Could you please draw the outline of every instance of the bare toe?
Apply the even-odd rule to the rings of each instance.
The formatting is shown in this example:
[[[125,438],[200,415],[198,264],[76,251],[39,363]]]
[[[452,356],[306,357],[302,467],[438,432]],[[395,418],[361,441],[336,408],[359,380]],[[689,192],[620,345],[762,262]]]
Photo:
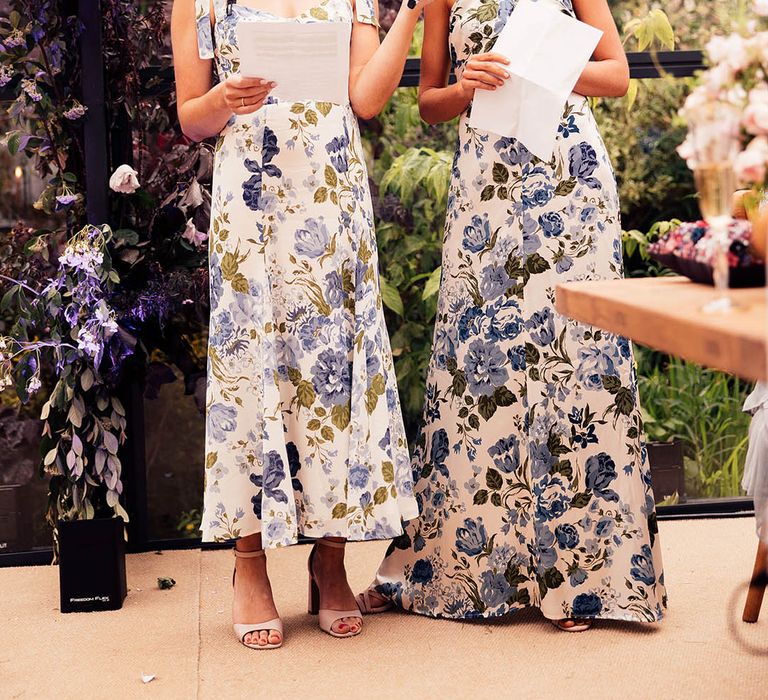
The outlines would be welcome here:
[[[345,621],[346,618],[341,618],[333,622],[332,627],[333,631],[339,634],[346,634],[349,630],[349,628]]]
[[[268,640],[270,644],[277,644],[282,641],[280,633],[276,630],[270,630]]]

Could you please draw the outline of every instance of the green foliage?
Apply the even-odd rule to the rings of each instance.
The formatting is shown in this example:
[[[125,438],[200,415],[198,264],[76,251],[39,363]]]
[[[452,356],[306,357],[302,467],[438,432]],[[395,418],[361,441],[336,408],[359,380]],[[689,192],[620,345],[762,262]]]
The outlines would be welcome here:
[[[677,359],[668,359],[639,346],[637,350],[640,398],[643,409],[646,436],[648,440],[665,442],[675,439],[683,440],[686,463],[686,489],[688,497],[709,498],[742,496],[740,485],[748,440],[749,416],[742,411],[743,402],[751,389],[750,385],[726,374]]]
[[[690,80],[665,77],[643,81],[647,86],[638,96],[635,106],[629,114],[620,100],[602,100],[597,103],[594,112],[616,174],[621,204],[623,224],[626,229],[648,230],[656,221],[673,219],[694,220],[699,216],[694,194],[693,176],[675,150],[685,137],[685,127],[676,114],[690,88]]]

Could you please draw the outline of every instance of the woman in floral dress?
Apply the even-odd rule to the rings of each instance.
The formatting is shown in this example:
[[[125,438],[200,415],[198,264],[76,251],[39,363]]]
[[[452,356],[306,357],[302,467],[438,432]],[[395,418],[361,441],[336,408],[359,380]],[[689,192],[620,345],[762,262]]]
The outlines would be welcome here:
[[[353,636],[363,627],[343,566],[344,541],[390,538],[402,533],[401,522],[417,515],[408,453],[379,288],[377,252],[369,187],[356,115],[369,118],[378,113],[397,86],[423,1],[403,8],[381,47],[374,0],[248,0],[175,0],[172,24],[180,124],[193,140],[217,136],[210,234],[211,313],[209,346],[203,540],[238,540],[233,612],[236,636],[246,645],[269,649],[282,644],[282,629],[272,598],[263,549],[293,544],[301,534],[322,543],[310,557],[311,609],[321,608],[321,628],[335,636]],[[348,22],[351,26],[349,103],[285,102],[270,95],[274,82],[240,76],[236,27],[242,22]]]
[[[661,619],[666,603],[655,513],[638,401],[631,345],[626,340],[564,318],[554,310],[555,285],[570,280],[622,277],[619,205],[614,175],[585,95],[620,95],[626,91],[629,70],[606,0],[541,0],[604,30],[604,36],[565,107],[553,157],[548,163],[534,157],[520,141],[470,129],[466,118],[474,89],[493,89],[506,78],[503,57],[488,54],[516,3],[506,0],[437,0],[426,12],[420,103],[423,119],[434,124],[461,115],[448,204],[440,295],[423,420],[414,466],[415,490],[421,513],[394,542],[380,568],[374,586],[359,599],[367,612],[386,609],[386,600],[419,614],[457,618],[492,617],[534,605],[564,630],[584,630],[593,617],[652,622]],[[458,84],[445,87],[450,64],[460,77]]]

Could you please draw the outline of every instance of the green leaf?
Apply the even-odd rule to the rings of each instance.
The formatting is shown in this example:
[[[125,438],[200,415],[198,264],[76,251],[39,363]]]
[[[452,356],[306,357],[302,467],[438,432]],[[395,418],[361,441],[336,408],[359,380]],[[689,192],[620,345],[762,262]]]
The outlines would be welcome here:
[[[380,281],[381,295],[383,303],[391,310],[403,318],[404,315],[404,305],[398,289],[389,282],[385,277],[381,276]]]
[[[297,399],[300,406],[306,408],[310,408],[315,401],[316,396],[314,388],[311,382],[307,380],[301,380],[297,386]]]
[[[500,386],[494,391],[493,398],[496,404],[501,407],[509,406],[516,402],[517,400],[516,396],[505,386]]]
[[[493,164],[492,173],[493,181],[498,184],[504,184],[508,182],[509,176],[509,172],[506,166],[502,163],[497,162]]]
[[[550,263],[538,253],[533,253],[526,258],[525,265],[526,269],[532,274],[540,274],[550,269]]]
[[[328,197],[328,191],[326,187],[321,186],[315,191],[314,196],[314,203],[322,203],[326,201]]]
[[[559,182],[555,190],[555,196],[565,196],[571,193],[574,189],[577,183],[577,179],[575,177],[571,177],[567,180]]]
[[[329,426],[324,426],[321,430],[321,436],[326,440],[331,442],[334,438],[334,433],[333,429]]]
[[[615,406],[616,404],[617,409],[622,415],[629,416],[633,411],[635,404],[635,397],[633,392],[629,388],[621,387],[616,393]]]
[[[489,185],[485,186],[481,192],[481,201],[489,201],[494,198],[495,189],[494,185]]]
[[[621,381],[619,377],[614,375],[602,375],[602,383],[605,390],[610,394],[615,395],[621,388]]]
[[[328,102],[315,102],[315,106],[320,113],[324,116],[327,116],[330,112],[332,108],[332,103]]]
[[[395,478],[394,471],[394,466],[392,462],[386,461],[382,463],[382,475],[386,483],[393,483]]]
[[[422,300],[426,300],[438,293],[441,279],[441,266],[439,266],[429,275],[422,294]]]
[[[350,420],[350,409],[349,405],[334,405],[331,412],[331,422],[340,430],[345,430],[349,424]]]
[[[551,567],[544,572],[543,578],[548,589],[553,589],[557,588],[564,583],[564,576],[557,568]]]
[[[387,500],[388,494],[388,489],[382,485],[381,487],[377,488],[374,494],[374,500],[373,498],[375,504],[379,505],[383,503]]]
[[[90,368],[86,368],[80,376],[80,383],[83,390],[87,392],[94,384],[94,377],[93,373]]]
[[[625,106],[627,114],[631,112],[637,99],[640,84],[638,79],[632,78],[629,82],[627,93],[625,97]]]
[[[590,502],[592,498],[592,494],[588,492],[579,492],[574,495],[571,500],[570,508],[583,508],[587,506]]]
[[[327,185],[332,188],[335,188],[338,182],[337,174],[332,165],[326,164],[324,171],[324,178]]]
[[[473,500],[473,505],[483,505],[488,502],[489,492],[486,490],[482,489],[477,491],[474,495]]]
[[[345,503],[340,502],[335,505],[332,511],[332,519],[340,519],[345,517],[347,512],[347,507]]]
[[[487,421],[493,416],[497,409],[496,402],[492,396],[480,396],[478,400],[478,410],[482,418]]]
[[[496,469],[489,468],[486,474],[486,483],[489,489],[497,491],[502,488],[503,484],[503,478],[500,473]]]

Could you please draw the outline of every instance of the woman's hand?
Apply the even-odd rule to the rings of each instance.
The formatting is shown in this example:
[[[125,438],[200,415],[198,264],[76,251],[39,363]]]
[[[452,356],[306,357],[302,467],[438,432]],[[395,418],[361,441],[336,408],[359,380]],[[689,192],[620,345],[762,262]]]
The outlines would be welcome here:
[[[493,90],[502,85],[510,77],[508,72],[501,66],[508,64],[509,60],[501,54],[491,53],[487,53],[474,56],[466,62],[458,78],[459,89],[466,98],[471,99],[476,89]]]
[[[235,74],[227,78],[221,85],[222,97],[227,108],[237,115],[245,115],[253,113],[262,107],[270,91],[276,87],[276,83],[260,78],[250,78]]]

